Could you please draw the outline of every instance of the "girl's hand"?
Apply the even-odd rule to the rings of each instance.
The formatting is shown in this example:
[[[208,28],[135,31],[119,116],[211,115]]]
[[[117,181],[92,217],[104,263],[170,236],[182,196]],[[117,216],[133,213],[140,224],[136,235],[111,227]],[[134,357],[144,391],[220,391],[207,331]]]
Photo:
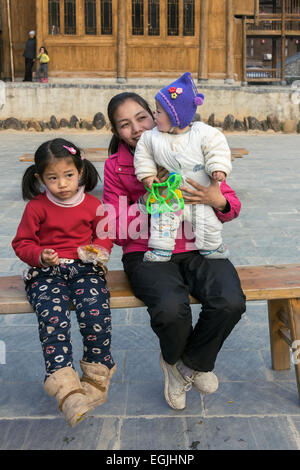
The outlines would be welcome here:
[[[41,259],[42,263],[48,266],[52,266],[59,265],[59,258],[57,253],[52,249],[44,249],[41,255]]]
[[[203,204],[208,205],[216,209],[221,211],[225,209],[227,202],[220,189],[220,187],[217,181],[213,179],[208,187],[203,186],[191,179],[187,178],[186,180],[189,184],[195,188],[195,190],[185,186],[181,186],[180,188],[183,193],[183,199],[186,204]]]

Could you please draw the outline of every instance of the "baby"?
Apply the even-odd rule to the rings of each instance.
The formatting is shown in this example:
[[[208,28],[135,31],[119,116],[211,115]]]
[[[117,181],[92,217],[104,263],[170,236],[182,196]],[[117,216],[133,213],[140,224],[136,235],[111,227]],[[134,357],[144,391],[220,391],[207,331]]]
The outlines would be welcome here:
[[[150,188],[154,182],[160,182],[157,176],[157,169],[160,165],[170,172],[175,172],[181,175],[183,184],[187,186],[186,178],[192,179],[201,185],[208,186],[210,182],[210,177],[221,183],[231,173],[231,153],[225,137],[220,131],[201,122],[192,122],[198,106],[203,103],[204,96],[198,92],[190,73],[187,72],[170,85],[160,90],[155,97],[156,103],[156,110],[155,117],[156,127],[143,133],[137,145],[134,158],[136,176],[144,185]],[[190,221],[195,237],[195,245],[202,255],[211,258],[227,258],[230,254],[221,241],[222,224],[218,219],[212,207],[201,204],[185,206],[183,211],[163,213],[151,217],[151,235],[149,241],[149,250],[145,253],[144,261],[169,261],[175,246],[175,241],[178,227],[183,220]]]

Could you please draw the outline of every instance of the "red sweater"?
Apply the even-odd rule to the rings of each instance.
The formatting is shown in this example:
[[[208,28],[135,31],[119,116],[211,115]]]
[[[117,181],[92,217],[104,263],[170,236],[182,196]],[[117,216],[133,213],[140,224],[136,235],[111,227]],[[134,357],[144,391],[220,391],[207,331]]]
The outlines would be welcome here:
[[[50,248],[56,251],[61,258],[78,259],[77,249],[79,246],[93,243],[103,247],[110,253],[113,245],[112,241],[104,235],[97,233],[97,225],[104,216],[96,216],[97,210],[102,203],[95,197],[89,194],[85,194],[84,200],[78,205],[74,207],[61,207],[51,202],[47,197],[45,193],[37,196],[27,204],[15,237],[12,242],[12,246],[19,258],[30,266],[41,267],[39,259],[42,252],[45,248]]]

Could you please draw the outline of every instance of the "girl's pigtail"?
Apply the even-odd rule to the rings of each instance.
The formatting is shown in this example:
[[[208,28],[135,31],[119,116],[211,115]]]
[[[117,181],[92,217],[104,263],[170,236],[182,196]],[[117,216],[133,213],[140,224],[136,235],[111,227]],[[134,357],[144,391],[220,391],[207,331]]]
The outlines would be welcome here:
[[[35,165],[30,165],[26,170],[23,176],[22,183],[22,195],[24,200],[30,200],[41,193],[41,189],[39,180],[35,176],[37,172],[36,169]]]
[[[95,167],[89,160],[85,159],[84,159],[82,163],[83,163],[83,173],[81,179],[81,184],[85,186],[85,191],[88,192],[92,191],[97,185],[99,179],[100,180],[101,179],[99,174]]]

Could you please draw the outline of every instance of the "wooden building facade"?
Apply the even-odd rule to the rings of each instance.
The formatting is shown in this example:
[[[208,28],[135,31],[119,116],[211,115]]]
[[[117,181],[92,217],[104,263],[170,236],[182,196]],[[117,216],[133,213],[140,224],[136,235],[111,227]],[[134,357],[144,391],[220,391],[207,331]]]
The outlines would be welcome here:
[[[34,29],[37,33],[37,45],[46,47],[50,55],[49,77],[113,77],[122,82],[131,77],[144,77],[175,76],[189,70],[198,80],[221,79],[230,82],[247,80],[247,60],[249,40],[264,37],[272,38],[274,51],[271,74],[273,79],[284,79],[284,60],[278,77],[275,60],[278,55],[275,51],[276,44],[281,47],[288,36],[300,37],[300,0],[79,0],[0,0],[2,4],[2,27],[3,57],[2,78],[21,77],[25,68],[22,55],[29,30]]]

